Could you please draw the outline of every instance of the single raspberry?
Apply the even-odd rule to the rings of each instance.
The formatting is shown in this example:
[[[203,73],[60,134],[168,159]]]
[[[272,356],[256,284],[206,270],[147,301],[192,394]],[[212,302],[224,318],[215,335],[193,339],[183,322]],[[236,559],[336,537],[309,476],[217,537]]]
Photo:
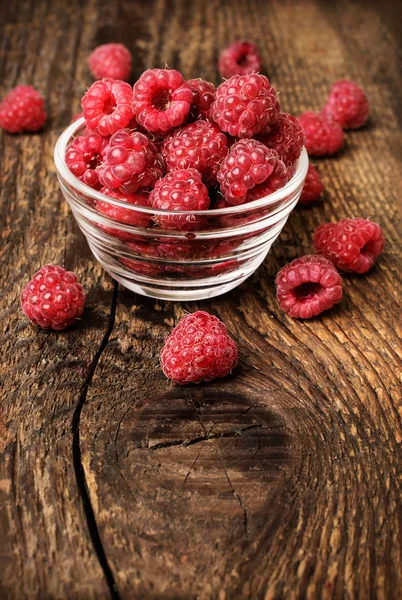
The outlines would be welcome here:
[[[0,127],[10,133],[35,132],[41,129],[46,121],[47,115],[43,110],[44,100],[38,91],[31,86],[19,85],[12,90],[0,104]]]
[[[85,120],[89,129],[95,130],[103,136],[109,136],[128,125],[133,117],[132,106],[132,87],[127,83],[120,81],[106,78],[101,80],[94,82],[83,97],[81,103]]]
[[[97,46],[90,55],[88,59],[88,65],[91,72],[96,79],[109,78],[120,80],[127,80],[130,76],[132,60],[130,52],[127,47],[119,43],[111,43]]]
[[[309,165],[303,188],[298,203],[301,205],[307,205],[314,202],[318,199],[324,188],[321,178],[319,174],[315,168],[311,165]]]
[[[276,150],[280,158],[287,167],[291,167],[300,155],[305,141],[305,136],[303,128],[297,118],[287,113],[281,113],[276,122],[272,127],[268,134],[256,138],[269,148]]]
[[[330,308],[341,300],[342,294],[342,279],[330,261],[321,256],[308,255],[294,260],[281,269],[276,277],[276,295],[281,308],[292,317],[305,319],[313,317]]]
[[[149,214],[118,206],[105,201],[96,201],[96,207],[97,211],[111,219],[123,224],[138,227],[149,227],[151,220]],[[125,194],[105,188],[101,188],[100,192],[112,198],[128,204],[143,207],[150,207],[148,194],[143,193]],[[128,232],[101,224],[98,224],[103,231],[124,241],[128,241],[132,240],[133,236],[130,232]]]
[[[226,200],[230,205],[236,205],[263,197],[283,187],[287,182],[288,177],[285,165],[280,159],[277,152],[268,148],[259,141],[253,139],[241,140],[233,145],[228,155],[222,162],[217,177]]]
[[[234,342],[229,336],[225,326],[218,318],[203,311],[198,311],[184,317],[174,329],[167,339],[161,353],[161,366],[166,377],[180,384],[208,382],[214,379],[227,376],[236,366],[238,362],[238,351]]]
[[[200,79],[192,79],[187,81],[187,82],[191,89],[193,94],[193,98],[189,116],[189,121],[195,121],[200,119],[207,120],[209,119],[210,107],[215,99],[215,86],[210,82]]]
[[[247,75],[261,70],[261,58],[257,48],[254,43],[246,40],[232,42],[232,44],[221,52],[218,64],[218,68],[220,73],[223,78],[227,79],[235,75]]]
[[[103,185],[111,189],[115,189],[125,194],[131,194],[140,189],[152,188],[157,180],[163,176],[164,167],[162,157],[158,152],[154,144],[144,135],[136,131],[131,131],[126,128],[117,132],[110,138],[109,143],[103,154],[104,160],[99,172],[99,178]]]
[[[103,160],[102,156],[102,152],[107,144],[107,140],[97,133],[91,133],[87,135],[76,137],[67,149],[65,157],[66,163],[72,173],[85,184],[95,189],[101,188],[99,181],[99,174],[98,170],[101,165]]]
[[[361,218],[354,218],[352,219],[344,219],[338,222],[322,224],[316,230],[314,234],[314,246],[316,251],[332,261],[337,268],[343,271],[349,272],[364,273],[372,268],[377,258],[381,253],[384,247],[385,243],[381,227],[377,223]]]
[[[200,173],[194,169],[172,171],[164,177],[156,182],[155,186],[150,195],[150,203],[154,209],[160,209],[170,211],[195,211],[193,214],[175,215],[155,215],[154,219],[162,229],[189,231],[199,229],[203,221],[201,217],[196,215],[196,211],[209,209],[210,200],[206,186],[202,183]]]
[[[369,103],[365,93],[356,83],[346,80],[340,80],[333,84],[326,104],[323,109],[323,113],[328,117],[340,123],[344,129],[357,129],[365,124],[369,115]]]
[[[324,113],[308,111],[299,116],[299,120],[304,130],[306,138],[305,141],[305,146],[309,155],[316,156],[328,156],[336,153],[341,147],[343,143],[344,135],[342,128],[339,123],[328,118]]]
[[[137,120],[147,131],[159,134],[165,134],[174,128],[183,124],[187,119],[193,99],[193,94],[191,88],[178,71],[166,69],[152,69],[144,72],[134,85],[132,107]]]
[[[278,118],[280,110],[280,105],[276,96],[275,89],[270,85],[268,80],[265,76],[257,74],[249,75],[235,75],[220,85],[216,91],[216,98],[211,106],[210,113],[211,117],[219,126],[221,130],[235,137],[250,138],[259,133],[265,134]]]
[[[85,302],[85,296],[75,274],[59,266],[47,265],[39,270],[25,286],[21,294],[21,305],[24,313],[32,323],[46,329],[62,330],[70,326],[82,315]]]
[[[201,120],[187,125],[175,131],[168,136],[163,143],[162,148],[162,153],[165,160],[168,172],[178,169],[189,169],[193,168],[200,172],[203,182],[208,186],[215,186],[217,179],[217,172],[222,161],[228,153],[227,140],[226,136],[219,130],[218,126],[210,122]]]

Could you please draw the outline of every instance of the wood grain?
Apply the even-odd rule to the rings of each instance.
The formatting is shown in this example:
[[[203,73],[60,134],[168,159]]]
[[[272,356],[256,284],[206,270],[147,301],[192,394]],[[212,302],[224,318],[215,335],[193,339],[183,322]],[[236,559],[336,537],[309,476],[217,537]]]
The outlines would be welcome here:
[[[1,4],[0,77],[2,94],[18,83],[35,84],[46,96],[50,120],[41,135],[0,136],[2,340],[0,426],[0,597],[6,599],[232,599],[399,598],[402,587],[402,353],[401,336],[402,259],[400,221],[401,161],[401,9],[398,2],[236,1],[153,0],[149,3],[99,0],[55,2],[26,0]],[[240,36],[253,39],[261,49],[266,73],[281,92],[282,107],[296,114],[308,108],[319,109],[332,81],[343,76],[358,80],[367,91],[373,108],[370,123],[361,131],[348,133],[345,148],[335,159],[315,161],[326,185],[322,203],[309,209],[296,209],[266,262],[244,285],[224,297],[197,303],[156,302],[118,288],[94,261],[59,192],[52,155],[55,140],[79,107],[79,99],[91,80],[85,60],[94,45],[114,40],[128,44],[134,55],[133,79],[148,67],[170,65],[189,77],[203,76],[217,83],[216,63],[220,48]],[[273,276],[288,261],[311,250],[312,231],[322,221],[354,215],[370,217],[382,225],[388,244],[375,269],[365,277],[345,276],[345,298],[336,309],[308,323],[291,320],[278,309],[274,295]],[[229,379],[195,387],[172,387],[159,370],[157,353],[172,326],[185,312],[203,308],[223,318],[240,349],[240,366]],[[40,332],[28,324],[19,310],[18,297],[26,278],[47,261],[62,264],[76,271],[89,295],[83,320],[66,334]]]

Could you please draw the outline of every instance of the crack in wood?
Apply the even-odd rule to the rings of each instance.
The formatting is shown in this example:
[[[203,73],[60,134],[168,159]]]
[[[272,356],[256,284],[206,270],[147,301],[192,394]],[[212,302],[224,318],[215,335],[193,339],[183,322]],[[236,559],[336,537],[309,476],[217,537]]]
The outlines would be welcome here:
[[[108,326],[101,343],[90,365],[87,377],[84,383],[78,403],[73,414],[72,423],[72,432],[73,436],[72,449],[74,468],[78,490],[81,498],[88,528],[92,542],[95,551],[100,565],[103,571],[105,579],[109,588],[112,600],[120,600],[120,595],[117,589],[113,573],[109,564],[107,558],[101,539],[87,484],[85,472],[82,461],[80,442],[80,422],[82,411],[86,401],[88,390],[101,357],[107,346],[114,327],[117,302],[118,288],[117,281],[114,285]]]
[[[191,439],[187,439],[173,440],[158,443],[152,446],[148,446],[147,449],[153,450],[153,451],[174,446],[181,446],[186,447],[205,441],[216,439],[240,436],[243,432],[258,428],[262,426],[261,422],[246,427],[233,429],[227,432],[214,434],[211,435],[207,434]],[[144,449],[144,446],[139,445],[136,449]]]

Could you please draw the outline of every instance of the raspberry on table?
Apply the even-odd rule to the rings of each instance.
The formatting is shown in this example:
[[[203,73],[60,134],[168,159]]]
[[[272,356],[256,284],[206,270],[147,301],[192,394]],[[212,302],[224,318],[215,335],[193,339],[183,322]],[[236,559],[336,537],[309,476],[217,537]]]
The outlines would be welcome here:
[[[101,188],[99,181],[99,168],[103,163],[102,152],[107,144],[107,140],[97,133],[91,133],[84,136],[79,136],[74,139],[67,149],[65,157],[66,163],[72,173],[85,184],[95,189]]]
[[[95,206],[98,212],[120,223],[137,227],[149,227],[152,219],[150,214],[137,211],[112,204],[106,201],[98,201],[97,199]],[[123,194],[123,193],[105,188],[103,188],[99,191],[111,198],[131,205],[135,205],[141,207],[150,207],[149,195],[144,193]],[[119,238],[124,241],[129,241],[133,239],[133,234],[111,227],[98,223],[98,225],[104,232]]]
[[[316,156],[329,156],[335,154],[342,146],[344,138],[343,130],[340,124],[326,116],[321,112],[306,111],[298,117],[305,133],[305,146],[309,155]]]
[[[75,274],[66,270],[60,266],[46,265],[36,272],[32,278],[25,286],[21,294],[21,306],[24,313],[31,322],[45,329],[63,330],[70,326],[82,315],[85,302],[85,296]]]
[[[178,71],[166,69],[151,69],[145,71],[134,85],[133,91],[132,108],[138,123],[149,132],[159,134],[166,134],[172,129],[181,125],[187,120],[193,99],[193,93],[189,85]]]
[[[103,153],[103,163],[99,170],[99,177],[102,185],[110,189],[115,189],[125,194],[131,194],[140,189],[147,189],[152,188],[157,180],[163,176],[164,168],[163,159],[156,147],[144,134],[126,129],[122,129],[111,136],[109,143]]]
[[[222,192],[230,205],[236,205],[263,197],[281,188],[287,183],[288,177],[286,167],[275,150],[270,149],[260,142],[253,139],[239,140],[232,146],[228,154],[221,164],[217,177]]]
[[[340,123],[344,129],[356,129],[362,127],[367,121],[369,114],[369,103],[365,92],[354,82],[346,80],[341,80],[336,82],[332,85],[328,99],[323,109],[323,113],[327,116]]]
[[[0,127],[10,133],[35,132],[42,128],[47,118],[47,113],[43,110],[44,100],[38,91],[31,86],[19,85],[12,90],[0,104]]]
[[[315,168],[311,165],[309,165],[303,188],[299,199],[298,204],[302,205],[306,205],[310,204],[314,202],[318,199],[324,188],[321,178],[319,174]]]
[[[326,257],[339,269],[346,272],[364,273],[372,268],[377,258],[383,250],[385,243],[381,227],[377,223],[361,218],[344,219],[334,223],[321,224],[314,233],[314,246],[316,251]]]
[[[109,136],[128,125],[133,117],[132,106],[132,88],[128,83],[114,79],[104,78],[104,79],[94,82],[83,97],[81,103],[84,118],[89,129],[95,130],[103,136]]]
[[[184,317],[169,335],[161,352],[161,366],[166,377],[180,384],[208,382],[229,375],[238,364],[238,351],[236,345],[227,332],[225,325],[216,317],[204,311],[198,311]]]
[[[203,182],[208,186],[215,186],[217,179],[217,173],[222,161],[228,153],[227,138],[219,129],[217,125],[209,122],[201,120],[188,124],[181,128],[173,132],[166,137],[162,145],[162,154],[165,160],[168,171],[193,168],[200,172]]]
[[[265,135],[277,120],[280,112],[280,105],[276,95],[276,91],[265,76],[256,73],[249,75],[235,75],[218,86],[216,93],[216,97],[210,109],[210,116],[219,126],[222,132],[226,132],[233,137],[250,138],[260,133]]]
[[[120,43],[108,43],[96,47],[90,55],[88,59],[88,65],[91,72],[96,79],[109,78],[117,80],[127,80],[130,76],[132,61],[131,53],[126,46]]]
[[[247,75],[261,70],[261,58],[258,50],[255,44],[250,41],[244,40],[234,42],[221,52],[218,64],[218,68],[220,73],[223,78],[227,79],[235,75]]]
[[[277,151],[281,160],[285,163],[286,167],[291,167],[300,155],[305,141],[305,136],[303,128],[297,118],[287,113],[280,113],[276,122],[272,127],[268,134],[262,136],[258,136],[258,140],[268,147]]]
[[[200,173],[194,169],[184,169],[170,172],[164,177],[156,182],[155,186],[150,195],[150,203],[154,209],[160,209],[170,211],[195,211],[208,210],[210,202],[207,188],[202,182]],[[188,231],[199,229],[203,221],[201,217],[194,214],[162,215],[155,215],[154,220],[162,229]]]
[[[195,121],[200,119],[207,120],[209,119],[210,108],[215,98],[215,86],[210,82],[200,79],[192,79],[187,81],[193,94],[193,98],[188,121]]]
[[[311,318],[330,308],[342,299],[342,279],[332,263],[323,256],[308,255],[294,260],[279,271],[275,279],[277,299],[281,308],[291,317],[304,319]]]

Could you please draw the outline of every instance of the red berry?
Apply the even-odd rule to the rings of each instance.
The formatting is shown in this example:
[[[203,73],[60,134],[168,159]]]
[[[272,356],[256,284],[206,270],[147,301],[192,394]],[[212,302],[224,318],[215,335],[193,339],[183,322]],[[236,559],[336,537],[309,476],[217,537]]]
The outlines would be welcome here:
[[[340,80],[333,84],[326,104],[323,109],[325,115],[340,123],[344,129],[357,129],[365,124],[369,115],[369,103],[365,93],[356,83],[346,80]]]
[[[225,134],[221,133],[217,125],[201,120],[187,125],[175,131],[168,136],[163,143],[162,148],[162,153],[165,160],[168,172],[178,169],[189,169],[193,168],[200,172],[203,182],[208,186],[215,186],[217,179],[217,172],[222,161],[228,152],[227,141]]]
[[[309,155],[316,156],[328,156],[336,153],[341,147],[343,143],[344,135],[342,128],[338,122],[332,120],[322,113],[316,112],[308,111],[299,116],[299,120],[304,130],[306,138],[305,141],[305,146]]]
[[[85,136],[80,136],[76,137],[67,149],[65,157],[66,163],[72,173],[85,184],[95,189],[99,189],[100,187],[98,170],[101,165],[103,160],[102,156],[102,152],[107,144],[107,140],[96,133],[91,133]]]
[[[138,227],[149,227],[151,219],[149,214],[114,205],[106,201],[96,201],[96,207],[97,211],[111,219],[123,224]],[[150,206],[148,194],[143,193],[125,194],[104,188],[99,191],[109,197],[131,205],[146,207]],[[126,241],[132,240],[133,234],[122,230],[99,224],[99,226],[103,231],[120,239]]]
[[[88,65],[91,72],[96,79],[109,78],[119,80],[127,80],[130,76],[132,59],[130,51],[123,44],[117,43],[111,43],[97,46],[90,55],[88,59]]]
[[[250,75],[235,75],[223,83],[217,88],[215,101],[211,106],[210,113],[211,117],[219,126],[221,130],[235,137],[250,138],[259,133],[266,133],[279,117],[280,105],[276,96],[275,89],[270,85],[268,80],[265,76],[258,74]]]
[[[307,205],[314,202],[318,199],[324,188],[322,181],[319,174],[315,168],[311,165],[309,165],[307,174],[305,180],[301,195],[298,203],[301,205]]]
[[[210,202],[206,186],[202,183],[200,173],[194,169],[189,169],[185,170],[178,170],[170,172],[164,177],[156,182],[155,186],[150,195],[150,202],[153,208],[171,211],[193,211],[208,210]],[[189,231],[200,228],[203,219],[195,214],[173,215],[167,215],[156,215],[154,219],[162,229],[167,229]]]
[[[337,268],[343,271],[349,272],[364,273],[372,268],[377,258],[381,253],[384,247],[385,243],[381,228],[377,223],[361,218],[354,218],[352,219],[344,219],[338,222],[322,224],[316,230],[314,234],[314,246],[317,252],[332,261]]]
[[[254,43],[246,40],[232,42],[232,44],[221,52],[218,65],[219,72],[223,78],[227,79],[235,75],[247,75],[261,70],[261,59],[257,48]]]
[[[85,302],[85,296],[82,291],[82,286],[78,283],[76,275],[59,266],[47,265],[39,270],[25,286],[21,294],[21,305],[24,313],[32,323],[46,329],[62,330],[70,326],[82,315]]]
[[[123,129],[114,134],[110,139],[107,147],[104,152],[104,162],[99,171],[99,177],[102,184],[106,187],[117,190],[125,194],[131,194],[140,189],[152,188],[157,180],[163,175],[163,160],[155,146],[144,134],[134,131]]]
[[[148,131],[158,134],[166,134],[172,129],[181,125],[185,122],[188,116],[193,99],[193,94],[188,83],[184,81],[182,76],[177,70],[161,69],[152,69],[144,72],[134,85],[132,106],[134,114],[139,124]]]
[[[276,122],[272,127],[268,134],[256,138],[269,148],[276,150],[280,158],[287,167],[291,167],[300,155],[305,141],[305,136],[303,128],[297,118],[287,113],[281,113]]]
[[[41,129],[46,121],[47,115],[43,110],[44,100],[37,90],[31,86],[19,85],[12,90],[0,104],[0,127],[10,133],[35,132]]]
[[[193,98],[190,111],[189,120],[193,121],[201,119],[207,120],[209,117],[210,107],[215,98],[215,86],[210,82],[200,79],[192,79],[187,81],[193,94]]]
[[[203,311],[198,311],[184,317],[174,329],[167,339],[161,353],[161,366],[166,377],[180,384],[208,382],[214,379],[227,376],[236,366],[238,362],[238,351],[234,342],[229,336],[225,326],[218,318]]]
[[[313,317],[330,308],[341,300],[342,294],[342,279],[331,262],[322,256],[308,255],[292,261],[280,270],[276,277],[276,295],[281,308],[292,317],[305,319]]]
[[[228,155],[222,162],[217,177],[226,200],[230,205],[236,205],[263,197],[283,187],[287,182],[288,177],[285,165],[280,159],[276,151],[268,148],[259,141],[252,139],[238,141],[232,146]]]
[[[107,78],[94,82],[83,97],[81,103],[85,120],[89,129],[95,130],[103,136],[109,136],[128,125],[133,117],[132,106],[132,89],[130,85],[122,81]]]

